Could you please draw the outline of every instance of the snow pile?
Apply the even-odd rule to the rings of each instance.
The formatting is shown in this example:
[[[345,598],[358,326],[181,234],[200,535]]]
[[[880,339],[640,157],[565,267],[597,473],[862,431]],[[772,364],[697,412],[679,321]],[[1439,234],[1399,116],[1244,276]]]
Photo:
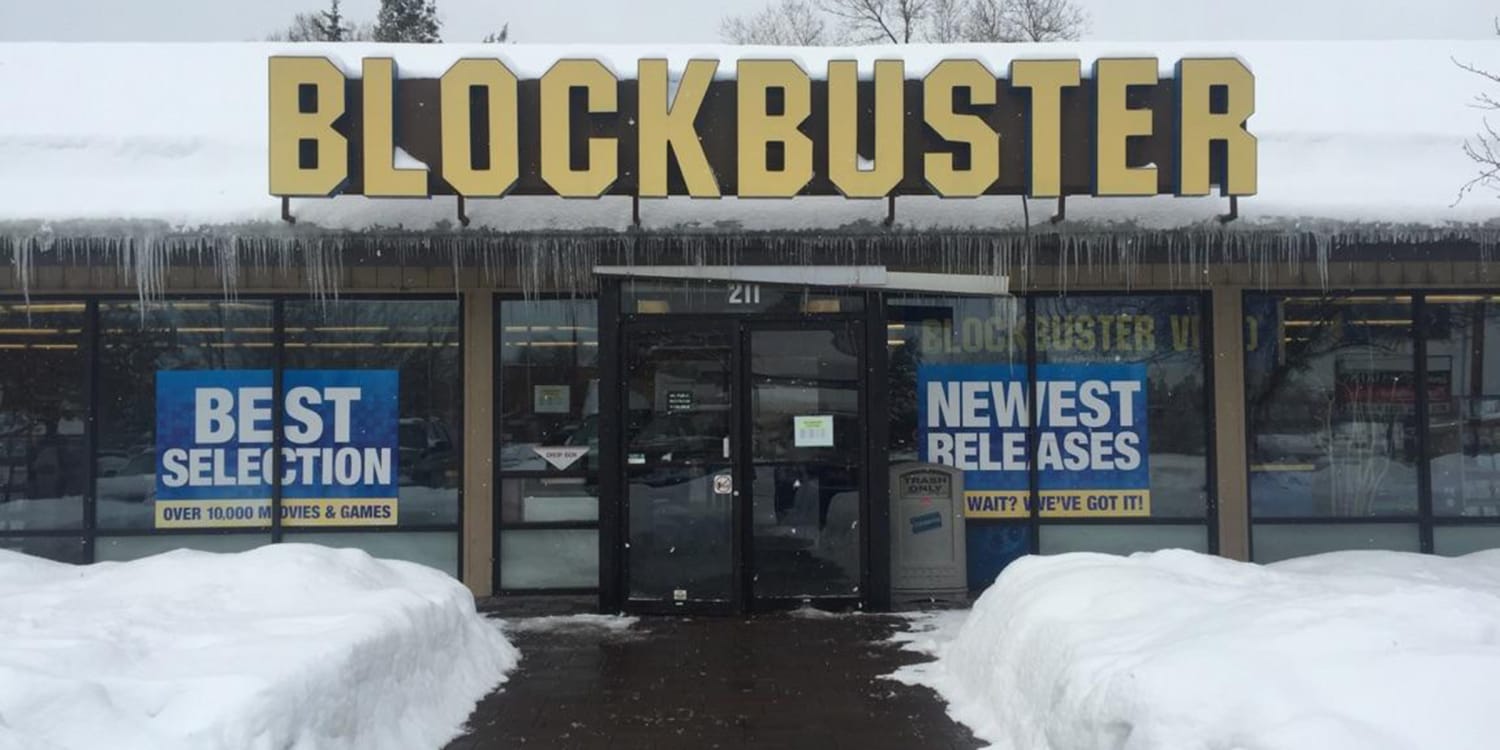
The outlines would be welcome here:
[[[476,701],[502,681],[519,656],[498,629],[476,614],[470,593],[447,575],[416,564],[375,559],[360,551],[281,543],[234,555],[181,550],[132,562],[75,567],[0,550],[0,748],[103,748],[153,750],[262,748],[400,750],[441,747],[459,731]]]
[[[1500,71],[1500,47],[1490,41],[1359,41],[997,44],[791,48],[688,45],[90,44],[0,43],[0,221],[161,220],[177,228],[279,221],[280,203],[268,194],[267,58],[276,55],[323,55],[357,78],[362,57],[394,56],[403,78],[436,77],[463,57],[500,57],[520,78],[538,78],[559,58],[597,58],[623,78],[633,77],[639,58],[665,58],[676,73],[692,58],[719,58],[719,77],[731,76],[736,58],[793,58],[816,79],[825,76],[828,60],[856,60],[867,74],[876,59],[904,59],[907,77],[919,77],[944,58],[973,58],[1002,75],[1017,58],[1078,58],[1087,72],[1099,56],[1156,56],[1167,76],[1179,58],[1238,55],[1256,74],[1256,110],[1249,127],[1259,140],[1259,194],[1239,203],[1244,223],[1312,218],[1348,222],[1470,223],[1494,219],[1493,202],[1478,196],[1454,205],[1459,189],[1478,173],[1461,146],[1484,128],[1484,111],[1473,107],[1475,95],[1496,90],[1494,84],[1457,66],[1454,60]],[[642,218],[648,228],[711,227],[728,223],[750,229],[808,229],[879,223],[885,216],[885,201],[813,197],[788,201],[671,199],[642,201]],[[539,196],[469,201],[476,229],[626,229],[631,221],[630,198],[572,201]],[[400,226],[415,230],[449,227],[457,216],[453,199],[385,200],[350,197],[292,201],[299,225],[348,230]],[[1068,203],[1069,223],[1127,221],[1152,229],[1202,225],[1227,208],[1221,198],[1079,199]],[[1025,221],[1021,199],[1006,196],[971,200],[901,198],[897,218],[907,228],[1013,228]],[[1030,211],[1034,223],[1055,209],[1055,202],[1040,201]]]
[[[623,633],[629,631],[640,619],[632,616],[592,614],[574,614],[531,617],[497,621],[505,633],[543,633],[593,631],[612,633]]]
[[[950,702],[950,713],[982,737],[1008,750],[1310,750],[1493,749],[1493,703],[1500,690],[1500,550],[1451,559],[1400,553],[1346,552],[1293,560],[1262,567],[1178,550],[1121,558],[1090,553],[1026,558],[1012,564],[978,602],[952,642],[936,647],[941,659],[928,670],[909,670],[896,678],[932,686]]]

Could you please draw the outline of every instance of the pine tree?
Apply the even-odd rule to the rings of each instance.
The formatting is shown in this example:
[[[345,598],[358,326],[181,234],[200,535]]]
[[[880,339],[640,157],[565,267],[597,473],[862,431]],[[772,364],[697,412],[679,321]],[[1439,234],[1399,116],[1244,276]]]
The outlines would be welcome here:
[[[320,12],[314,22],[321,40],[335,42],[348,41],[351,35],[352,27],[342,15],[340,9],[340,0],[330,0],[330,8]]]
[[[382,0],[375,28],[375,40],[383,42],[400,42],[433,43],[440,42],[440,27],[435,0]]]
[[[510,42],[508,23],[503,25],[501,29],[497,32],[493,32],[485,36],[482,40],[483,43],[506,43]]]

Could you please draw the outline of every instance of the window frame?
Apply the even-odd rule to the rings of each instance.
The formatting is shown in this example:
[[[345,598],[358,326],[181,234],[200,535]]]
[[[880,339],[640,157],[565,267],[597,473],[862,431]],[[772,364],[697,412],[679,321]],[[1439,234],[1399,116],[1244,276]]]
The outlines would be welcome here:
[[[594,454],[591,469],[588,455],[584,458],[583,467],[552,471],[543,469],[505,470],[498,459],[492,462],[493,520],[491,531],[493,542],[492,569],[493,591],[496,596],[562,595],[599,596],[602,586],[604,563],[602,555],[598,563],[599,572],[594,587],[544,587],[508,588],[503,586],[503,532],[560,530],[567,531],[594,531],[599,539],[603,538],[604,501],[600,478],[600,455]],[[598,509],[594,520],[554,521],[506,521],[502,510],[505,480],[528,480],[533,479],[582,479],[585,486],[592,486]],[[602,297],[597,291],[585,294],[564,292],[539,293],[528,295],[516,292],[498,292],[493,295],[492,318],[494,322],[493,344],[492,413],[493,451],[497,456],[505,444],[502,438],[504,434],[503,391],[507,386],[503,359],[504,305],[509,302],[573,302],[591,306],[596,317],[595,329],[600,351],[596,370],[603,389],[604,361],[602,315],[608,314],[601,306]]]
[[[1049,554],[1041,545],[1041,529],[1045,526],[1164,526],[1189,527],[1204,530],[1206,554],[1218,555],[1221,547],[1219,522],[1218,481],[1219,468],[1215,449],[1217,424],[1214,406],[1216,387],[1213,351],[1212,298],[1209,290],[1125,290],[1092,289],[1073,291],[1052,290],[1012,295],[1022,305],[1024,350],[1028,381],[1035,382],[1037,375],[1038,357],[1036,327],[1038,300],[1063,298],[1144,297],[1183,297],[1195,300],[1199,319],[1199,360],[1202,367],[1205,452],[1205,501],[1202,516],[1102,517],[1059,518],[1043,517],[1038,501],[1040,478],[1035,451],[1028,451],[1028,493],[1031,499],[1031,514],[1021,518],[965,518],[966,527],[1026,526],[1028,539],[1028,554]],[[892,302],[904,299],[941,299],[973,296],[915,293],[889,295],[885,300],[883,321],[887,324],[899,321],[891,317]],[[1038,414],[1031,409],[1027,437],[1027,445],[1036,445],[1039,436]],[[888,374],[883,389],[890,392],[892,385]]]
[[[1417,527],[1421,554],[1435,554],[1434,529],[1442,527],[1500,527],[1500,517],[1439,515],[1434,512],[1431,461],[1429,454],[1431,424],[1428,391],[1429,360],[1428,353],[1428,326],[1424,325],[1428,311],[1428,296],[1471,295],[1500,295],[1500,288],[1469,287],[1404,289],[1358,287],[1333,290],[1273,288],[1242,291],[1242,307],[1254,296],[1277,298],[1318,294],[1326,298],[1369,296],[1403,296],[1411,298],[1412,333],[1411,337],[1415,393],[1419,394],[1414,407],[1413,419],[1417,426],[1414,437],[1417,462],[1417,511],[1410,514],[1383,514],[1371,516],[1257,516],[1254,511],[1254,498],[1250,494],[1249,480],[1253,426],[1247,414],[1245,422],[1245,472],[1247,500],[1245,509],[1251,559],[1255,559],[1254,533],[1257,525],[1405,524]],[[1247,386],[1241,398],[1248,399],[1250,394]]]
[[[0,537],[72,539],[83,538],[83,564],[97,563],[97,541],[117,537],[228,536],[265,536],[269,545],[294,540],[300,531],[283,531],[280,521],[281,482],[272,483],[272,522],[265,527],[168,529],[142,528],[99,529],[97,517],[100,401],[101,303],[121,302],[142,304],[140,296],[126,293],[90,294],[59,294],[36,295],[0,294],[0,303],[40,304],[78,302],[85,304],[82,339],[85,392],[85,445],[89,460],[81,528],[72,529],[24,529],[0,531]],[[363,533],[396,534],[405,532],[452,533],[456,538],[454,568],[460,581],[464,574],[464,489],[462,481],[457,488],[455,521],[451,523],[425,523],[402,526],[346,526],[308,527],[307,533]],[[257,292],[235,295],[233,301],[268,302],[272,306],[273,370],[274,388],[279,391],[286,364],[285,302],[307,300],[307,295]],[[346,293],[329,302],[418,301],[450,302],[456,306],[458,327],[455,337],[461,362],[465,351],[464,297],[460,294],[409,293]],[[214,292],[166,293],[144,304],[199,301],[222,302],[230,299]],[[458,422],[453,428],[461,443],[466,436],[466,412],[462,400],[466,390],[460,382]],[[272,409],[275,446],[282,438],[281,409]],[[463,477],[464,453],[457,450],[458,476]]]

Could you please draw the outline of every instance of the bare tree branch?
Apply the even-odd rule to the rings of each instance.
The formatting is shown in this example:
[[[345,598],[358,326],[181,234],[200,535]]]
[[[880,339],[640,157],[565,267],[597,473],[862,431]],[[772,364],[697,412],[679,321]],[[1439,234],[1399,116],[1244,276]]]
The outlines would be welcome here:
[[[915,41],[919,30],[925,21],[930,0],[817,0],[818,7],[824,12],[841,21],[850,40],[859,43],[884,43],[903,44]]]
[[[1086,30],[1087,16],[1074,0],[781,0],[754,15],[725,17],[720,34],[728,42],[746,44],[813,45],[845,40],[858,44],[905,44],[920,41],[944,43],[972,41],[987,42],[1036,42],[1078,39]],[[841,34],[830,32],[827,22],[838,26]]]
[[[1482,122],[1483,131],[1463,143],[1463,152],[1476,166],[1478,173],[1460,187],[1453,205],[1457,205],[1465,197],[1481,187],[1500,192],[1500,135],[1486,117]],[[1474,64],[1450,58],[1457,67],[1481,78],[1489,84],[1500,84],[1500,73],[1483,69]],[[1487,110],[1500,110],[1500,99],[1486,92],[1481,92],[1475,96],[1471,106]],[[1496,33],[1500,35],[1500,18],[1495,18]]]
[[[966,40],[996,42],[1041,42],[1079,39],[1086,29],[1088,21],[1086,13],[1071,0],[970,0],[965,31]]]
[[[759,44],[789,46],[813,46],[833,42],[827,33],[825,20],[813,7],[803,0],[782,0],[776,4],[769,5],[760,12],[752,15],[727,17],[721,22],[720,35],[727,42],[737,44]]]
[[[927,22],[926,41],[941,43],[949,43],[966,41],[964,29],[968,4],[965,0],[930,0],[930,6]]]

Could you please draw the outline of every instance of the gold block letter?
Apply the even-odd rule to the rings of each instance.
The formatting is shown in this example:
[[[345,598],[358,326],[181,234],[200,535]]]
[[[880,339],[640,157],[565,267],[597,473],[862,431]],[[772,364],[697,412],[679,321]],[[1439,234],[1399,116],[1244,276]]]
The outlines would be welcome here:
[[[1081,66],[1078,60],[1020,60],[1012,62],[1010,78],[1012,86],[1030,89],[1031,96],[1029,142],[1028,194],[1032,197],[1058,197],[1061,193],[1061,96],[1063,87],[1078,87],[1081,79]]]
[[[572,169],[570,155],[570,139],[575,124],[571,121],[570,92],[574,87],[587,90],[588,112],[616,112],[618,107],[618,81],[612,73],[595,59],[558,60],[541,79],[541,171],[543,180],[560,195],[566,197],[600,197],[613,185],[618,175],[618,147],[616,138],[590,137],[587,144],[588,168],[579,170]]]
[[[1183,59],[1177,65],[1179,137],[1178,195],[1207,195],[1210,191],[1210,149],[1214,140],[1227,143],[1227,175],[1220,192],[1225,195],[1254,195],[1257,190],[1257,140],[1246,128],[1247,120],[1254,111],[1254,78],[1252,73],[1237,59]],[[1226,93],[1223,112],[1213,113],[1212,90],[1221,86]]]
[[[363,62],[363,148],[364,194],[373,197],[427,197],[427,168],[398,168],[394,167],[395,149],[395,121],[394,106],[396,77],[394,60],[390,58],[366,58]]]
[[[811,113],[811,95],[809,78],[796,62],[787,60],[740,60],[737,67],[738,109],[738,195],[742,197],[794,197],[811,179],[813,174],[812,141],[797,128]],[[767,158],[767,145],[780,142],[784,147],[784,167],[776,172],[770,169]],[[776,115],[768,114],[767,95],[772,88],[783,92],[783,111]]]
[[[974,197],[983,195],[1000,177],[1000,137],[980,116],[953,112],[953,94],[955,89],[968,88],[971,103],[978,105],[992,105],[996,103],[996,79],[982,64],[974,60],[948,60],[938,64],[924,79],[924,120],[939,136],[948,141],[969,144],[970,160],[968,169],[960,170],[955,167],[953,153],[929,153],[924,155],[924,175],[926,180],[939,195],[945,197]]]
[[[466,197],[501,197],[510,189],[519,176],[519,153],[517,115],[517,78],[497,59],[462,59],[453,64],[441,79],[442,178],[459,194]],[[471,93],[476,87],[487,91],[488,111],[488,169],[474,168]]]
[[[718,65],[716,60],[689,60],[675,94],[669,102],[668,67],[665,59],[642,59],[638,65],[638,89],[639,197],[659,198],[668,196],[668,147],[674,153],[689,194],[693,197],[718,198],[721,193],[715,176],[693,125]]]
[[[880,60],[875,62],[874,163],[868,171],[860,168],[857,148],[859,111],[857,94],[858,80],[857,61],[831,61],[828,65],[828,124],[829,176],[836,188],[847,198],[875,198],[887,196],[903,177],[904,123],[904,62],[900,60]]]
[[[1130,86],[1155,85],[1158,81],[1158,64],[1155,58],[1101,59],[1095,62],[1096,112],[1094,194],[1098,196],[1148,196],[1157,194],[1157,169],[1153,166],[1130,168],[1127,162],[1127,141],[1129,137],[1149,136],[1153,133],[1152,113],[1150,109],[1127,109],[1127,91]]]
[[[348,177],[347,139],[334,129],[334,122],[345,113],[345,78],[340,70],[327,59],[312,57],[271,57],[269,63],[269,186],[271,195],[325,197],[340,191]],[[301,92],[304,86],[314,87],[315,99],[313,111],[303,112]],[[314,149],[315,166],[304,167],[300,158],[303,142],[310,142]]]

